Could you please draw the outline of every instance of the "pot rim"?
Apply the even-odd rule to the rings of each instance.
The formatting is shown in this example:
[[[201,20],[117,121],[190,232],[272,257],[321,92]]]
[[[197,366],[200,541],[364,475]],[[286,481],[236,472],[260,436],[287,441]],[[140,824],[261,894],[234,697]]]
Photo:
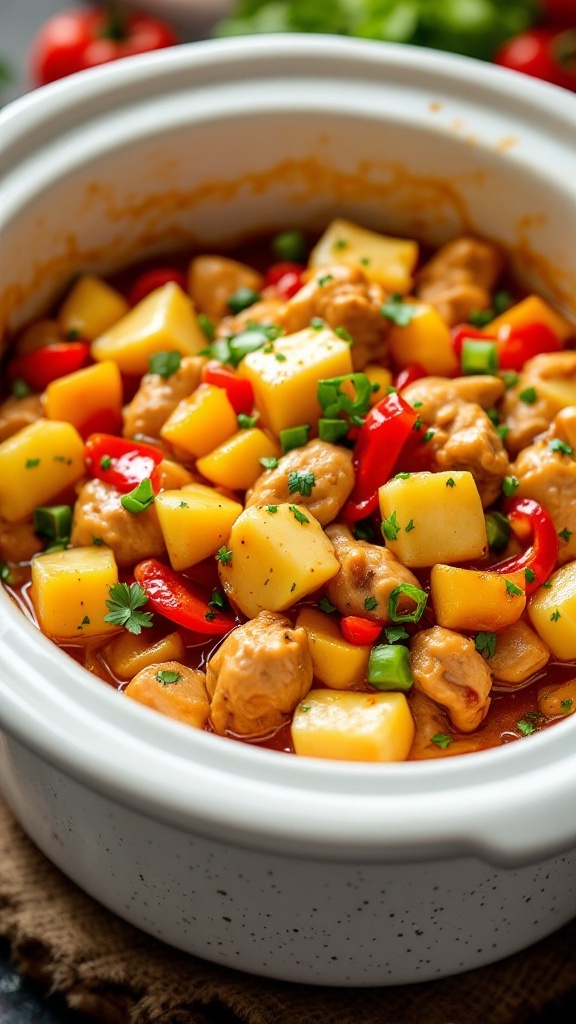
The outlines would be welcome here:
[[[366,765],[288,757],[193,730],[124,699],[85,671],[28,622],[5,593],[0,593],[0,720],[8,733],[61,770],[114,800],[139,809],[160,820],[236,843],[301,856],[387,861],[470,854],[507,867],[531,862],[576,846],[576,821],[565,812],[576,795],[576,718],[515,744],[462,757],[404,764]],[[320,36],[272,36],[196,43],[94,69],[44,88],[9,105],[0,115],[3,146],[0,168],[9,172],[54,137],[105,113],[113,97],[115,108],[197,84],[243,80],[248,62],[254,78],[359,76],[401,84],[437,94],[447,90],[479,108],[497,102],[499,111],[565,146],[566,132],[574,136],[573,98],[559,89],[530,80],[519,82],[515,74],[463,58],[408,47]]]

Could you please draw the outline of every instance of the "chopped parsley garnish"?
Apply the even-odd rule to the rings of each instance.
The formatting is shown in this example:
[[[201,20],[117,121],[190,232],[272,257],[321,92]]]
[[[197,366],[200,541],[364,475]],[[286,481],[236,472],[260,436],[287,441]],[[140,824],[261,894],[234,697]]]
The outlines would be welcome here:
[[[227,607],[227,603],[226,598],[222,592],[215,588],[212,593],[211,600],[208,602],[210,607],[215,608],[219,610],[225,610]]]
[[[299,493],[304,497],[310,496],[316,483],[314,473],[310,471],[289,471],[288,476],[288,488],[290,494]]]
[[[99,547],[104,545],[104,542],[103,538],[97,536],[93,536],[92,541],[93,545]]]
[[[243,413],[239,413],[237,416],[238,425],[240,429],[250,429],[254,427],[259,417],[259,413],[253,416]]]
[[[240,287],[228,298],[227,305],[233,314],[237,314],[253,305],[261,299],[261,294],[252,289],[245,287]]]
[[[259,462],[265,469],[270,470],[277,468],[278,464],[278,459],[273,456],[271,457],[264,457],[260,458]]]
[[[507,436],[510,431],[510,427],[506,424],[500,424],[496,429],[499,436],[502,442],[504,443]]]
[[[289,505],[289,511],[291,511],[297,521],[302,524],[308,524],[310,521],[302,511],[295,505]]]
[[[272,240],[271,247],[274,254],[279,260],[300,263],[305,263],[308,255],[308,246],[305,235],[299,229],[288,229],[275,235]]]
[[[324,418],[333,419],[344,413],[354,425],[362,426],[363,418],[369,410],[372,393],[372,386],[368,377],[361,371],[332,378],[326,378],[318,381],[317,390],[318,401],[322,408]]]
[[[342,250],[348,247],[349,243],[345,238],[340,238],[335,240],[332,247],[334,251]]]
[[[343,326],[338,327],[334,328],[334,333],[339,337],[346,342],[351,345],[354,343],[354,339],[348,330]]]
[[[531,405],[536,403],[538,399],[537,393],[534,387],[528,387],[519,393],[519,398],[523,403]]]
[[[561,616],[561,614],[557,608],[551,615],[550,617],[550,621],[557,622]]]
[[[90,624],[90,620],[88,616],[86,615],[85,615],[81,623],[77,628],[79,629],[77,630],[81,630],[84,625],[88,625]]]
[[[361,266],[366,266],[370,265],[371,261],[372,260],[368,257],[362,257],[358,260]]]
[[[504,383],[505,389],[508,390],[513,387],[519,382],[520,378],[519,374],[514,371],[503,371],[499,374]]]
[[[4,561],[0,561],[0,581],[9,584],[13,582],[13,576],[12,571],[9,565]]]
[[[519,487],[520,483],[517,477],[513,476],[507,476],[503,478],[502,487],[502,491],[506,497],[511,497],[515,494]]]
[[[26,469],[35,468],[40,464],[41,460],[40,458],[30,458],[26,460],[25,467]]]
[[[410,472],[400,472],[396,474],[395,473],[395,478],[400,479],[406,479],[410,478],[411,474]]]
[[[322,597],[318,603],[318,607],[323,613],[330,614],[336,611],[336,606],[331,603],[327,597]]]
[[[21,399],[31,394],[31,389],[24,379],[20,378],[16,378],[12,383],[12,394],[16,399]]]
[[[150,479],[146,478],[139,483],[136,488],[121,497],[121,504],[127,511],[133,514],[138,514],[145,511],[153,504],[155,497],[153,487]]]
[[[356,523],[353,533],[356,540],[370,541],[374,540],[375,534],[374,530],[371,524],[368,520],[367,520]]]
[[[375,597],[371,595],[364,600],[364,609],[367,611],[373,611],[377,607],[378,603]]]
[[[491,632],[481,632],[476,633],[475,642],[475,647],[476,651],[486,658],[491,658],[495,656],[497,639],[495,633]]]
[[[510,580],[506,579],[505,582],[506,590],[509,595],[519,596],[524,594],[524,591]]]
[[[278,353],[275,353],[275,357],[276,361],[281,362],[283,362],[287,360],[287,358],[285,354],[280,352],[276,352]]]
[[[476,327],[481,328],[487,325],[493,318],[493,309],[488,309],[484,310],[476,309],[470,312],[467,322]]]
[[[181,353],[176,350],[170,350],[166,351],[160,351],[153,354],[149,357],[149,373],[161,376],[165,380],[177,372],[180,367],[182,359]]]
[[[548,441],[547,446],[549,450],[572,456],[574,455],[574,449],[568,444],[557,438],[553,438],[552,440]]]
[[[109,587],[109,599],[105,602],[110,611],[104,617],[104,621],[123,627],[135,635],[140,634],[143,627],[147,628],[152,626],[153,613],[138,611],[148,602],[148,597],[145,591],[136,583],[129,584],[119,583]]]
[[[422,443],[426,443],[430,441],[435,434],[435,431],[431,429],[428,429],[425,433],[422,439]]]
[[[573,699],[571,698],[560,701],[560,707],[564,715],[570,713],[573,705]]]
[[[410,323],[416,312],[416,307],[412,304],[404,302],[401,295],[395,293],[390,296],[380,308],[381,315],[396,325],[401,327],[406,326]]]
[[[456,486],[454,479],[451,476],[446,482],[446,486],[452,488]]]
[[[291,586],[290,592],[293,593],[296,588],[297,585],[296,582],[293,582]]]
[[[159,670],[156,675],[157,681],[164,685],[178,683],[182,677],[180,672],[169,670]]]
[[[405,532],[411,532],[415,527],[414,521],[415,520],[411,519],[405,528]]]
[[[222,565],[227,565],[231,563],[232,559],[232,550],[226,548],[224,544],[218,551],[215,557]]]
[[[531,721],[526,718],[520,720],[516,723],[519,731],[525,736],[530,735],[537,731],[537,727],[535,723]]]
[[[318,331],[322,330],[325,326],[325,322],[322,318],[318,317],[313,317],[310,322],[310,326],[313,330]]]
[[[211,319],[206,314],[198,313],[197,316],[197,321],[200,328],[208,341],[211,342],[215,340],[215,327]]]
[[[431,737],[431,742],[435,743],[440,749],[444,750],[453,742],[453,738],[447,734],[438,733]]]
[[[109,470],[112,465],[112,459],[109,455],[105,455],[101,457],[100,464],[100,468],[105,471]]]
[[[531,568],[527,567],[524,571],[524,574],[526,582],[529,583],[535,582],[537,579],[535,572]]]
[[[572,531],[565,527],[560,531],[558,531],[558,535],[563,541],[568,542],[572,535]]]
[[[393,644],[409,638],[409,634],[403,626],[398,625],[396,626],[391,626],[385,627],[384,632],[388,643]]]
[[[393,511],[390,516],[385,519],[381,524],[382,532],[385,538],[391,541],[395,540],[401,528],[397,521],[397,515],[396,511]]]
[[[272,504],[267,506],[267,511],[271,514],[273,514],[277,513],[278,507],[277,505],[272,505]]]
[[[332,274],[325,274],[317,279],[317,282],[320,287],[324,287],[328,283],[335,279]]]

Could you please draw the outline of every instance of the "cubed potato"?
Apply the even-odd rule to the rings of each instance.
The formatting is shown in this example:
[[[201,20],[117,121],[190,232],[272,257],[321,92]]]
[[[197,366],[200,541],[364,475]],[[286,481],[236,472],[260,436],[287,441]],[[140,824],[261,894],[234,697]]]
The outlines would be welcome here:
[[[526,605],[525,592],[518,593],[517,581],[495,572],[471,570],[437,563],[431,570],[431,597],[438,625],[448,628],[465,631],[495,631],[510,625],[520,618]]]
[[[370,693],[312,689],[295,710],[292,726],[292,736],[296,754],[304,756],[363,762],[395,762],[407,759],[414,737],[414,723],[405,695],[401,693]]]
[[[524,620],[520,620],[497,633],[495,656],[489,658],[487,662],[496,680],[510,684],[519,684],[523,682],[546,665],[550,657],[550,650]]]
[[[296,626],[305,628],[308,638],[309,648],[313,663],[315,678],[331,689],[346,690],[365,681],[367,673],[368,662],[371,649],[370,645],[353,645],[346,641],[342,635],[338,622],[331,616],[311,607],[306,607],[301,610],[296,621]]]
[[[413,240],[404,239],[386,236],[367,229],[343,219],[335,219],[328,227],[310,254],[309,266],[313,268],[337,264],[360,266],[367,278],[382,285],[386,290],[396,293],[405,294],[412,288],[412,275],[417,263],[419,251],[418,244]]]
[[[448,471],[435,473],[425,472],[413,473],[407,478],[394,477],[379,489],[380,514],[388,525],[384,536],[386,545],[403,564],[409,567],[428,567],[440,562],[458,562],[469,561],[483,556],[488,548],[485,519],[481,499],[472,474],[467,471]]]
[[[0,444],[0,517],[13,523],[30,515],[36,506],[47,504],[63,490],[77,482],[85,474],[84,443],[77,431],[70,423],[40,419],[19,431]]]
[[[208,719],[210,708],[205,686],[205,677],[203,672],[189,668],[174,660],[143,668],[130,682],[123,693],[130,698],[152,709],[192,727],[203,728]]]
[[[191,395],[181,400],[160,430],[161,437],[168,442],[198,458],[206,455],[237,432],[238,426],[237,417],[224,389],[211,384],[200,384]]]
[[[112,359],[117,363],[121,371],[128,374],[142,375],[148,371],[150,356],[160,351],[176,350],[183,355],[196,355],[206,348],[206,338],[198,323],[191,300],[175,282],[169,282],[148,295],[108,330],[98,336],[91,345],[91,354],[95,360],[100,361]]]
[[[234,491],[245,491],[252,487],[263,471],[263,467],[260,460],[264,458],[278,457],[281,453],[278,445],[274,439],[259,428],[241,429],[208,454],[197,461],[197,471],[214,484],[228,488]]]
[[[49,384],[44,394],[44,410],[47,418],[53,420],[66,420],[82,431],[97,417],[102,414],[120,423],[123,398],[123,387],[120,371],[116,363],[110,360],[78,370],[59,378]]]
[[[544,299],[537,295],[531,294],[495,318],[485,327],[487,335],[493,335],[507,327],[512,328],[522,327],[535,323],[544,323],[553,330],[562,342],[575,335],[575,329],[573,324],[550,306]]]
[[[109,610],[106,604],[110,588],[118,582],[118,571],[112,550],[107,547],[97,547],[91,546],[66,549],[36,556],[32,562],[32,585],[31,596],[41,629],[51,637],[70,640],[104,634],[119,628],[103,620]]]
[[[396,364],[402,368],[418,362],[428,374],[452,377],[459,369],[459,362],[455,354],[449,327],[434,307],[426,303],[410,300],[413,313],[408,323],[403,326],[392,323],[388,335],[388,350]]]
[[[569,716],[576,712],[576,677],[565,682],[557,684],[546,684],[538,690],[538,710],[548,718]]]
[[[303,424],[315,424],[322,412],[317,399],[317,386],[319,380],[352,373],[351,346],[327,328],[316,331],[310,327],[296,333],[280,337],[274,341],[273,346],[266,346],[245,356],[239,367],[239,375],[250,380],[254,389],[256,406],[261,415],[262,425],[269,428],[277,435],[284,429]]]
[[[112,673],[120,680],[126,680],[131,679],[144,668],[166,661],[184,661],[186,654],[186,648],[181,635],[176,631],[171,633],[151,644],[147,634],[149,630],[144,630],[137,635],[124,630],[112,639],[101,649],[101,655]]]
[[[576,561],[572,561],[559,569],[548,579],[546,587],[539,587],[531,597],[528,606],[528,615],[535,630],[557,659],[568,660],[576,659]]]
[[[386,396],[387,388],[392,387],[393,376],[390,370],[377,364],[369,364],[364,368],[363,372],[368,378],[373,388],[370,404],[374,405],[381,401]]]
[[[280,504],[265,506],[250,506],[240,515],[232,528],[227,544],[231,557],[219,562],[220,579],[228,597],[248,618],[255,618],[262,610],[283,611],[322,586],[339,571],[340,565],[335,556],[332,544],[309,509],[301,505]]]
[[[110,328],[119,320],[128,313],[130,307],[126,299],[114,288],[101,278],[91,274],[83,274],[75,283],[62,304],[58,314],[59,327],[64,334],[77,333],[80,337],[91,341]]]
[[[160,525],[172,567],[177,570],[185,569],[215,554],[228,538],[231,528],[243,509],[243,505],[225,497],[214,489],[194,482],[181,489],[160,492],[156,498],[155,505]]]

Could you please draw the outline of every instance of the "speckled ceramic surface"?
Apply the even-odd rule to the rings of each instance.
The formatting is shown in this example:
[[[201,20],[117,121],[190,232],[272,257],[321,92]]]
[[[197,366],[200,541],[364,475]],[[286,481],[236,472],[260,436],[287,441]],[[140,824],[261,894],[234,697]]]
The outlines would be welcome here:
[[[351,985],[394,984],[436,977],[488,963],[536,940],[576,914],[573,878],[576,855],[576,720],[505,747],[465,757],[395,765],[355,765],[287,757],[193,731],[127,701],[52,647],[0,592],[0,756],[2,789],[29,834],[56,863],[91,894],[132,922],[169,942],[210,959],[288,980]],[[572,97],[548,87],[454,57],[336,39],[286,37],[203,44],[95,70],[20,101],[2,115],[1,194],[0,324],[16,325],[40,309],[79,266],[102,269],[192,236],[208,244],[272,226],[321,225],[335,212],[436,243],[464,229],[487,234],[507,245],[522,279],[573,311],[576,292],[576,152]]]

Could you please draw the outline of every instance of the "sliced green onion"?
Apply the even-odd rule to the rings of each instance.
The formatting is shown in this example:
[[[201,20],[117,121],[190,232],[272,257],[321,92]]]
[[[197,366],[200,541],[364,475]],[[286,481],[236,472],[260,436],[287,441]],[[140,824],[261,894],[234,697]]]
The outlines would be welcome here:
[[[427,601],[427,595],[424,591],[413,585],[408,583],[404,583],[395,587],[391,592],[389,596],[388,609],[389,618],[394,622],[406,622],[415,623],[419,621],[426,607]],[[407,597],[414,601],[416,606],[411,612],[401,613],[398,610],[398,606],[402,597]]]
[[[265,330],[260,328],[254,328],[242,332],[227,340],[229,355],[228,360],[233,366],[237,366],[246,355],[261,348],[265,345],[269,343],[270,340]]]
[[[222,363],[231,362],[231,356],[230,352],[229,339],[225,338],[219,338],[212,343],[210,347],[210,356]]]
[[[59,505],[55,506],[37,506],[33,512],[34,532],[40,536],[56,541],[69,541],[72,525],[72,507],[68,505]]]
[[[245,287],[240,287],[227,299],[227,304],[232,313],[237,314],[253,305],[261,299],[261,294],[255,290]]]
[[[240,429],[249,429],[254,427],[260,415],[257,413],[253,416],[243,413],[239,413],[237,416],[238,425]]]
[[[507,518],[501,513],[496,510],[485,515],[486,528],[489,546],[492,551],[500,551],[505,548],[509,540],[511,532],[511,527]]]
[[[295,448],[300,447],[306,444],[308,440],[308,435],[311,428],[309,425],[300,425],[294,427],[286,428],[279,433],[279,437],[283,454]]]
[[[209,342],[213,342],[215,338],[215,326],[210,317],[202,313],[197,313],[196,318],[199,326],[205,336]]]
[[[120,500],[123,507],[132,514],[138,514],[146,510],[153,504],[155,497],[150,478],[147,478],[139,483],[137,487],[127,494],[123,495]]]
[[[498,358],[497,343],[493,341],[484,341],[472,339],[465,339],[462,346],[461,369],[464,375],[486,374],[495,375],[498,371]]]
[[[15,378],[12,383],[12,394],[16,399],[21,399],[31,394],[32,390],[25,380],[22,378]]]
[[[296,229],[284,231],[274,236],[271,245],[274,255],[280,260],[290,262],[305,263],[307,259],[308,249],[306,239],[303,233]]]
[[[334,443],[343,438],[346,437],[350,428],[350,424],[346,421],[341,419],[325,418],[320,418],[318,422],[318,432],[320,440]]]
[[[410,690],[413,684],[413,678],[410,666],[410,656],[408,648],[402,645],[378,645],[371,650],[369,658],[367,679],[369,684],[382,691],[390,691],[397,690],[406,692]]]
[[[517,477],[511,475],[503,478],[502,485],[502,491],[506,497],[510,497],[514,496],[520,485],[520,483]]]

